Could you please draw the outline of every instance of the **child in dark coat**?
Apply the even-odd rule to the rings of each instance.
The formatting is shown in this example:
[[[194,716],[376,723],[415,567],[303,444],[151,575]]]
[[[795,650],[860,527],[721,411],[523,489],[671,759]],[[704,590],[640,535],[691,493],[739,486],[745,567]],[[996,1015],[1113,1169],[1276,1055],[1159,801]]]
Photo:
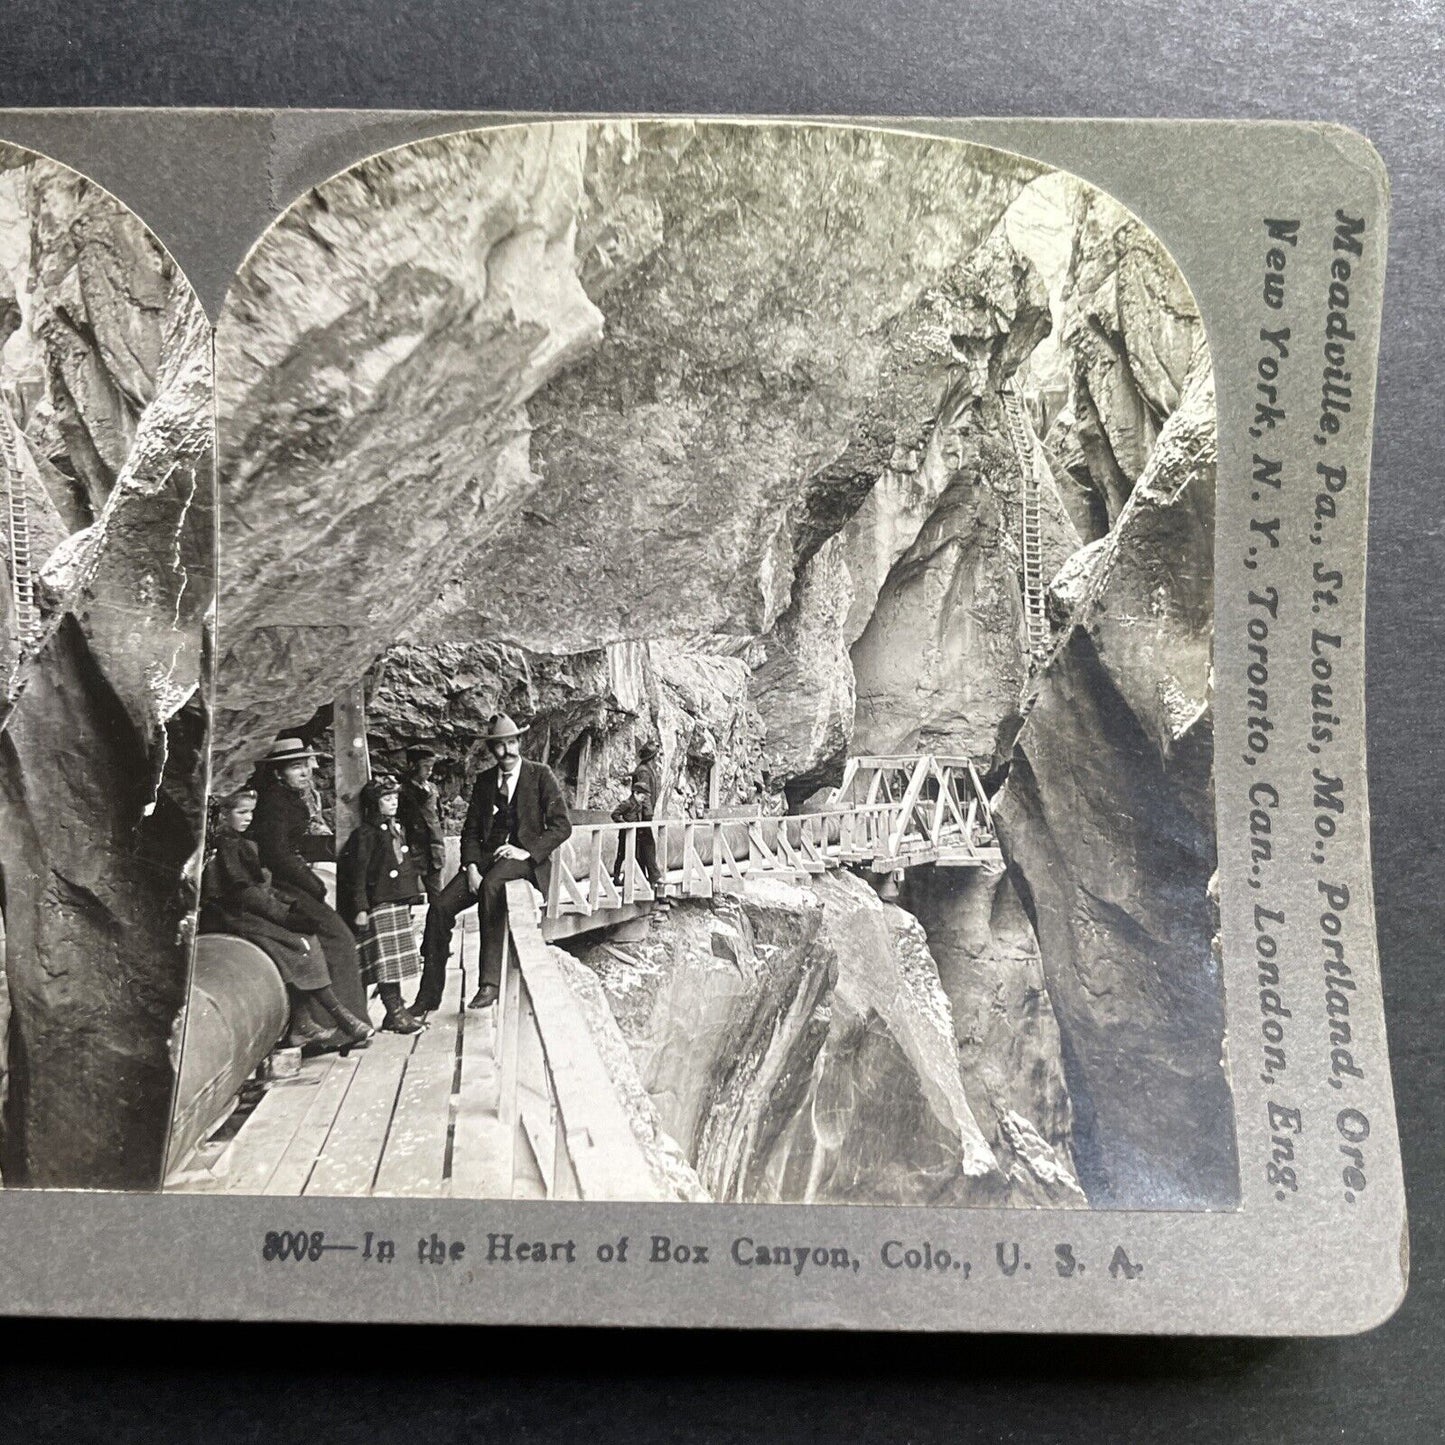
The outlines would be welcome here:
[[[374,984],[385,1009],[382,1029],[408,1035],[424,1027],[402,1004],[402,985],[419,976],[422,962],[411,925],[411,905],[425,901],[421,876],[404,831],[397,819],[400,786],[396,779],[382,775],[367,783],[361,793],[363,821],[348,839],[338,860],[338,910],[356,933],[362,970],[368,982]]]
[[[262,865],[255,842],[248,836],[258,797],[253,790],[243,788],[219,800],[211,830],[211,850],[203,872],[200,931],[233,934],[257,945],[273,960],[293,1002],[287,1042],[310,1056],[351,1046],[364,1046],[373,1031],[341,1005],[332,988],[326,957],[318,939],[306,928],[306,919],[297,915],[293,903],[273,886],[271,872]],[[330,1026],[316,1022],[318,1013]]]

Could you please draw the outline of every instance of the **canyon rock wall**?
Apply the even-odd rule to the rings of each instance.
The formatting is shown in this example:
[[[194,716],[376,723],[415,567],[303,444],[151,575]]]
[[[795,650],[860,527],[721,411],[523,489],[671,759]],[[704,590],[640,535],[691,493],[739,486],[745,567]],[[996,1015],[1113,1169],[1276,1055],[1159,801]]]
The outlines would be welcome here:
[[[807,887],[760,879],[735,897],[679,904],[638,943],[578,943],[578,956],[598,977],[652,1100],[714,1198],[754,1202],[983,1204],[1008,1201],[1011,1185],[979,1127],[956,1066],[953,1020],[921,927],[907,911],[883,902],[864,881],[842,874],[818,877]]]
[[[915,948],[834,876],[812,891],[890,958],[913,957],[944,1008],[943,1051],[881,1008],[807,907],[730,903],[656,919],[637,985],[596,965],[655,1104],[711,1189],[727,1197],[982,1196],[1052,1204],[1205,1204],[1233,1202],[1219,981],[1198,952],[1211,929],[1212,805],[1209,725],[1213,408],[1202,328],[1183,280],[1155,239],[1107,196],[1023,160],[965,146],[827,127],[646,122],[544,125],[442,138],[374,158],[304,197],[265,239],[231,293],[218,335],[223,540],[217,777],[237,779],[266,744],[370,669],[374,745],[391,757],[412,740],[441,747],[444,779],[458,789],[476,765],[484,718],[499,706],[532,722],[527,742],[591,809],[617,802],[641,740],[661,742],[665,812],[699,812],[710,795],[778,812],[837,782],[844,757],[866,751],[969,753],[998,789],[1006,870],[944,892],[909,883],[932,946]],[[842,1058],[893,1088],[923,1151],[885,1160],[863,1095],[858,1134],[833,1143]],[[1021,496],[1026,470],[1038,484],[1051,635],[1035,657],[1024,628]],[[708,1054],[670,1001],[631,1028],[627,1000],[667,991],[669,970],[724,1000],[702,1032],[733,1052]],[[837,976],[822,1018],[819,977],[768,972],[804,935]],[[1005,421],[1005,385],[1042,443],[1020,458]],[[948,1161],[966,1137],[993,1162],[956,1178]],[[699,1066],[710,1102],[673,1099]],[[805,1080],[787,1060],[824,1060]]]
[[[36,636],[10,636],[12,667],[0,716],[0,869],[6,930],[5,970],[10,1002],[0,1166],[6,1185],[151,1188],[159,1183],[173,1084],[172,1036],[184,995],[203,819],[206,760],[203,633],[214,581],[209,327],[187,283],[142,224],[104,192],[62,167],[6,150],[11,165],[1,190],[18,322],[0,356],[0,386],[33,469],[27,501],[43,490],[51,505],[31,510],[64,526],[33,548],[42,626]]]
[[[1094,540],[1115,523],[1144,469],[1165,420],[1175,410],[1203,339],[1203,327],[1186,282],[1155,237],[1105,195],[1077,184],[1059,199],[1069,209],[1072,252],[1061,300],[1063,314],[1062,343],[1068,362],[1068,401],[1049,431],[1049,444],[1079,488],[1075,503],[1079,531],[1086,541]]]
[[[222,779],[238,777],[287,716],[305,715],[362,674],[394,642],[481,637],[543,653],[580,653],[614,641],[766,634],[790,606],[797,572],[859,505],[898,448],[922,445],[955,356],[948,284],[1038,166],[988,149],[838,128],[663,123],[524,126],[443,138],[376,157],[309,193],[267,233],[231,290],[217,333],[222,538],[218,764]]]
[[[628,1045],[594,972],[562,950],[555,948],[551,950],[561,968],[615,1090],[653,1175],[658,1197],[687,1202],[707,1202],[711,1197],[674,1136],[665,1128],[659,1110],[642,1083]]]
[[[1047,984],[1066,1047],[1066,1075],[1075,1112],[1074,1153],[1091,1202],[1153,1207],[1226,1207],[1238,1197],[1232,1104],[1221,1058],[1225,1026],[1219,965],[1211,946],[1218,924],[1208,885],[1215,868],[1211,716],[1209,708],[1215,443],[1211,372],[1201,358],[1113,532],[1098,549],[1068,635],[1046,666],[1017,741],[998,813],[1001,841],[1039,939]]]
[[[390,650],[376,672],[368,703],[375,764],[401,767],[407,746],[422,742],[439,752],[438,783],[462,810],[466,782],[488,758],[482,743],[489,718],[499,710],[530,721],[523,751],[550,764],[576,796],[586,743],[589,802],[595,808],[610,809],[627,791],[641,743],[658,741],[662,808],[669,816],[701,812],[707,807],[710,770],[717,768],[720,797],[733,802],[755,799],[763,788],[762,722],[748,695],[748,666],[739,658],[682,650],[662,642],[618,643],[586,653],[552,656],[492,643],[406,644]]]
[[[950,1006],[964,1087],[978,1121],[1010,1181],[1012,1202],[1016,1204],[1082,1206],[1087,1200],[1075,1177],[1071,1153],[1072,1109],[1063,1073],[1060,1038],[1033,929],[1001,867],[985,869],[912,868],[906,876],[901,901],[922,923]]]

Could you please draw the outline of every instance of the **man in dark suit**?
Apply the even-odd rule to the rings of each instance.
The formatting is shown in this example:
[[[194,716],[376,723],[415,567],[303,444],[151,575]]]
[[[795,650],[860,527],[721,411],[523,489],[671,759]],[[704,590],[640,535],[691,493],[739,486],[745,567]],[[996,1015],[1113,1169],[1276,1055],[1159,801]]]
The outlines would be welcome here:
[[[466,908],[479,903],[481,935],[481,983],[468,1008],[485,1008],[495,1003],[499,993],[506,924],[505,883],[516,878],[537,884],[536,870],[571,833],[572,827],[559,782],[547,766],[521,758],[519,740],[524,732],[506,713],[492,716],[485,740],[498,765],[479,774],[474,784],[461,840],[462,871],[430,902],[422,947],[424,970],[417,1000],[409,1012],[430,1012],[440,1006],[455,919]]]

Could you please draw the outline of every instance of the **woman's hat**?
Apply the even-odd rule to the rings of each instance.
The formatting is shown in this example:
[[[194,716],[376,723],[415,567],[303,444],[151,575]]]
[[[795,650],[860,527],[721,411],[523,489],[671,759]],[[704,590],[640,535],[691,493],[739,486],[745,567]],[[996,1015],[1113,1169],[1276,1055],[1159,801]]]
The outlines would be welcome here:
[[[276,740],[268,754],[262,759],[262,763],[282,765],[319,757],[318,753],[308,748],[298,737],[281,737]]]
[[[498,713],[489,720],[487,733],[484,738],[485,742],[513,739],[522,735],[528,730],[524,727],[519,727],[511,717],[504,713]]]

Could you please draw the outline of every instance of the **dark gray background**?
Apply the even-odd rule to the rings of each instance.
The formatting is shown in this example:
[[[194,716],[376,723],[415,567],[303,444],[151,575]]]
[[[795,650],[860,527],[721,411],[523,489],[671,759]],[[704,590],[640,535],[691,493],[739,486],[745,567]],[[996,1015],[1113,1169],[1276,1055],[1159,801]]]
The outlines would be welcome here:
[[[116,0],[54,9],[6,4],[0,14],[0,105],[278,105],[806,114],[1271,117],[1342,121],[1366,133],[1384,154],[1395,193],[1372,484],[1369,609],[1370,762],[1379,929],[1414,1248],[1412,1293],[1396,1319],[1363,1340],[1260,1343],[866,1338],[250,1327],[18,1324],[5,1347],[0,1439],[372,1440],[424,1431],[430,1438],[611,1439],[985,1439],[1436,1440],[1445,1435],[1441,1194],[1445,1184],[1439,996],[1442,900],[1437,800],[1445,771],[1435,729],[1444,667],[1440,480],[1445,454],[1445,411],[1438,398],[1445,327],[1442,7],[1431,0],[1345,7],[1296,3],[1020,3],[979,9],[954,3],[748,0],[711,10],[685,3],[483,5],[482,0],[298,5],[252,0],[212,5]]]

